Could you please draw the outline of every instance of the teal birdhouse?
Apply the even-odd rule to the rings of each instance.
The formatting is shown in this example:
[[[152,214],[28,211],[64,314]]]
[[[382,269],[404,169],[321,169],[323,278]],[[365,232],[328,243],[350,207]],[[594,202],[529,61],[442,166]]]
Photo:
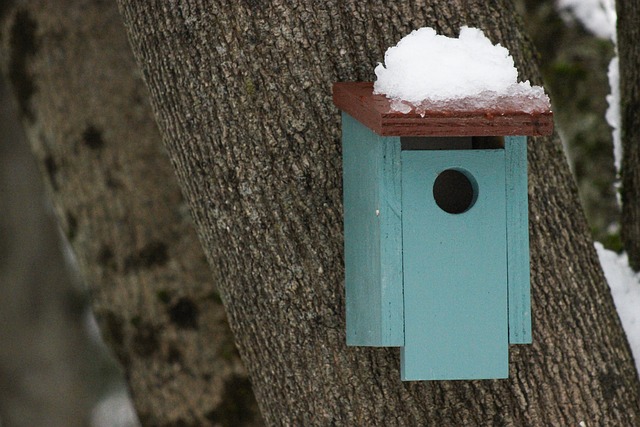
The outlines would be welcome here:
[[[372,94],[372,83],[335,83],[333,90],[334,103],[342,112],[345,268],[347,345],[401,347],[401,380],[440,380],[508,378],[508,345],[531,343],[526,136],[550,134],[553,126],[551,112],[533,113],[518,111],[428,111],[423,114],[393,112],[385,96]]]

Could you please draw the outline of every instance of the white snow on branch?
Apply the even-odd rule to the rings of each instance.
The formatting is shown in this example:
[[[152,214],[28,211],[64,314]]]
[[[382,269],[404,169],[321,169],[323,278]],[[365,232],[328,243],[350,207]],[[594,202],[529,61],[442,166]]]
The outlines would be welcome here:
[[[612,39],[615,43],[616,37],[616,21],[615,0],[557,0],[556,4],[558,9],[561,13],[561,17],[567,22],[571,22],[576,19],[590,32],[596,36],[605,39]]]
[[[606,99],[608,103],[608,108],[605,115],[606,121],[612,129],[613,146],[614,156],[614,163],[616,171],[620,172],[623,153],[621,137],[621,127],[620,104],[621,100],[619,76],[619,61],[616,48],[616,56],[613,57],[608,68],[608,79],[611,90],[611,94],[607,95]]]
[[[616,30],[617,18],[615,0],[556,0],[556,6],[565,22],[579,21],[587,30],[599,38],[610,39],[616,48],[616,56],[611,60],[608,70],[608,76],[611,94],[606,97],[609,105],[606,115],[607,123],[611,126],[614,149],[614,162],[616,170],[620,171],[622,156],[620,106],[619,69],[617,54],[617,34]]]
[[[595,246],[617,310],[631,348],[634,357],[637,370],[640,372],[640,274],[636,273],[629,267],[627,255],[625,254],[619,255],[612,251],[605,249],[601,243],[596,242]]]

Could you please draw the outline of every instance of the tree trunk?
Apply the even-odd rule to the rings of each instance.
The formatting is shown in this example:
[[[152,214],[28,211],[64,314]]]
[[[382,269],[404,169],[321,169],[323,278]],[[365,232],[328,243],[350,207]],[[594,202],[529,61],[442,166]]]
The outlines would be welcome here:
[[[195,219],[198,232],[220,288],[240,352],[247,365],[263,415],[270,425],[575,425],[637,425],[640,418],[640,387],[630,352],[590,240],[573,181],[557,138],[537,138],[529,144],[534,345],[512,347],[510,380],[402,383],[399,379],[399,358],[397,349],[346,347],[343,292],[340,127],[338,113],[330,100],[333,81],[372,80],[374,65],[383,59],[384,51],[412,29],[430,24],[443,34],[453,35],[462,24],[477,26],[512,51],[522,77],[540,83],[531,46],[523,33],[510,1],[361,2],[349,1],[308,2],[275,0],[268,2],[167,2],[157,5],[129,0],[118,0],[137,60],[143,72],[164,140]]]
[[[621,121],[621,134],[623,153],[621,173],[622,189],[621,187],[622,204],[621,233],[625,248],[628,254],[631,267],[636,271],[640,271],[640,53],[637,48],[640,41],[640,5],[637,1],[629,0],[617,0],[616,4],[618,20],[617,24],[621,103],[620,107]]]
[[[222,425],[256,425],[263,424],[226,321],[225,313],[164,148],[147,99],[147,93],[131,53],[115,2],[78,0],[26,1],[5,13],[2,43],[3,65],[17,99],[30,143],[48,184],[61,225],[76,254],[92,293],[93,305],[104,336],[123,365],[141,422],[148,425],[203,425],[207,423]]]

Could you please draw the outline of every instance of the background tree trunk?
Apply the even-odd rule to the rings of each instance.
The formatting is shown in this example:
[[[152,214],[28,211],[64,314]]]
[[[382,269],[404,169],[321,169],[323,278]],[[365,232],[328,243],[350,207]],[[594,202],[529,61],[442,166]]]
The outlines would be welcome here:
[[[384,51],[412,29],[430,24],[443,34],[454,35],[462,23],[477,26],[512,51],[522,77],[541,84],[530,44],[524,36],[510,1],[361,2],[336,0],[312,4],[299,1],[173,2],[155,6],[138,1],[118,0],[138,63],[143,71],[160,128],[196,222],[199,235],[220,288],[240,352],[249,369],[263,415],[270,425],[578,425],[636,425],[640,417],[640,388],[632,359],[590,239],[573,182],[557,138],[533,139],[530,145],[530,180],[534,345],[511,348],[511,379],[504,381],[481,381],[401,383],[397,349],[345,347],[342,248],[342,229],[339,116],[331,101],[330,87],[333,81],[372,80],[374,65],[383,59]]]
[[[0,423],[6,427],[30,426],[78,427],[87,425],[93,406],[104,389],[101,377],[107,371],[105,358],[86,331],[87,306],[81,285],[66,267],[57,226],[49,208],[37,167],[25,141],[14,106],[4,82],[0,82]]]
[[[46,179],[61,225],[76,254],[92,294],[93,305],[104,336],[123,365],[141,422],[146,425],[262,425],[252,393],[226,321],[224,310],[164,149],[147,100],[147,92],[137,70],[115,2],[75,0],[20,2],[5,13],[2,29],[2,63],[18,103],[30,143]]]
[[[620,107],[621,121],[621,134],[623,153],[621,176],[622,186],[621,190],[622,204],[621,231],[625,249],[628,253],[630,266],[636,271],[640,271],[640,54],[638,47],[640,40],[640,5],[637,1],[629,0],[616,0],[617,15],[618,53],[619,59],[621,103]]]

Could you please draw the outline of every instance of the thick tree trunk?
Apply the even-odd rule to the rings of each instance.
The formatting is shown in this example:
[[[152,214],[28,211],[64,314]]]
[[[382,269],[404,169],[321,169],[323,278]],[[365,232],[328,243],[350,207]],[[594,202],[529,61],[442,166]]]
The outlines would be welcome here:
[[[512,348],[510,380],[403,383],[399,380],[397,349],[345,347],[339,116],[331,101],[330,87],[333,81],[371,80],[373,67],[383,59],[384,50],[414,28],[430,25],[449,36],[463,24],[478,26],[513,52],[522,77],[539,81],[530,44],[523,35],[511,1],[362,2],[358,1],[307,2],[274,0],[269,2],[166,2],[156,5],[130,0],[119,0],[135,54],[149,88],[157,119],[221,291],[240,350],[249,370],[263,415],[271,425],[570,425],[637,425],[640,419],[640,389],[632,358],[590,240],[574,184],[557,139],[534,139],[530,145],[530,185],[534,344]]]
[[[140,419],[146,425],[253,425],[262,423],[252,393],[226,321],[224,310],[164,149],[147,100],[147,92],[137,70],[115,2],[81,0],[27,1],[7,12],[3,27],[2,48],[4,68],[18,101],[31,146],[43,170],[59,218],[92,291],[93,305],[104,335],[124,367]]]
[[[621,119],[621,133],[623,153],[621,176],[622,180],[621,194],[622,198],[622,205],[621,232],[625,248],[628,254],[631,267],[636,271],[640,271],[640,52],[637,47],[640,42],[640,4],[633,0],[617,0],[616,4],[618,20],[618,51],[619,59],[621,103],[620,107]]]

